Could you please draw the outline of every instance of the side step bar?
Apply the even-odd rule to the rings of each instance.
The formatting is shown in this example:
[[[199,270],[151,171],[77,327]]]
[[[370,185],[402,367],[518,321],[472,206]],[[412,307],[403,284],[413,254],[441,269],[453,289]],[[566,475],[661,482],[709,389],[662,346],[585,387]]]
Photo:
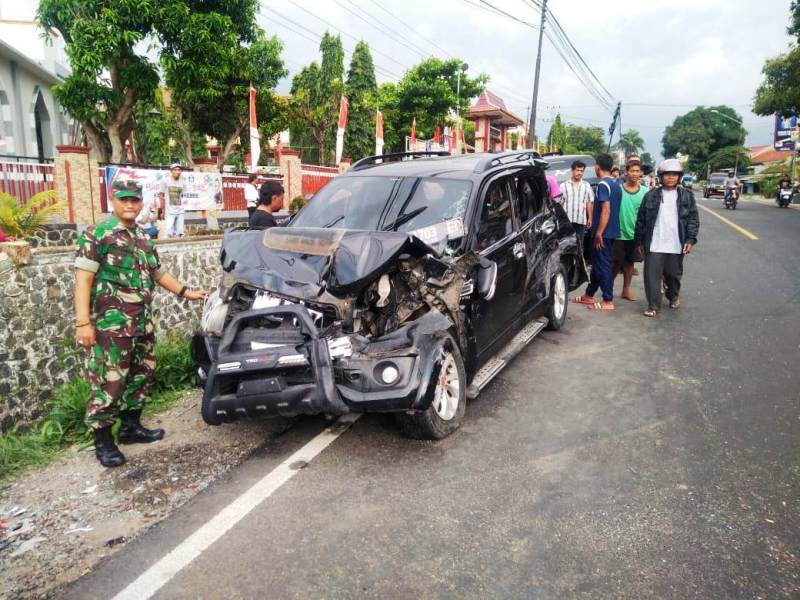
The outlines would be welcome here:
[[[467,398],[472,399],[476,398],[482,389],[486,387],[493,378],[520,352],[546,327],[548,321],[545,316],[532,321],[516,334],[512,340],[494,356],[474,375],[466,392]]]

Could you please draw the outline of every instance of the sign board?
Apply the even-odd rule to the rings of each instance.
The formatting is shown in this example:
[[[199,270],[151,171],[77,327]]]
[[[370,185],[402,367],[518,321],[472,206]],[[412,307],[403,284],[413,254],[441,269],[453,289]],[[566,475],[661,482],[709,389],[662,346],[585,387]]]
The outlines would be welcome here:
[[[795,151],[795,143],[794,139],[796,130],[798,125],[798,117],[794,115],[790,117],[784,117],[777,112],[775,116],[774,141],[774,149],[777,151]]]
[[[218,173],[184,171],[181,175],[183,182],[182,202],[186,211],[214,210],[215,203],[222,203],[222,176]],[[162,188],[162,183],[170,178],[169,170],[150,169],[120,166],[105,166],[105,181],[107,198],[112,198],[113,192],[113,183],[117,180],[127,181],[132,180],[137,182],[142,186],[144,203],[149,203],[158,199]],[[109,210],[112,205],[108,202]]]

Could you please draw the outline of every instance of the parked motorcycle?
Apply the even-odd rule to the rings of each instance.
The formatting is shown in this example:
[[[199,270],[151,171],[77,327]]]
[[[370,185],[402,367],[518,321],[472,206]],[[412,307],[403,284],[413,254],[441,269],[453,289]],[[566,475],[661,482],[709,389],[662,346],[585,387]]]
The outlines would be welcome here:
[[[780,208],[784,208],[788,207],[792,200],[793,192],[792,188],[786,187],[788,188],[781,188],[778,193],[776,200],[777,203]]]
[[[729,209],[735,210],[738,204],[739,190],[734,188],[729,190],[728,190],[724,198],[724,208]]]

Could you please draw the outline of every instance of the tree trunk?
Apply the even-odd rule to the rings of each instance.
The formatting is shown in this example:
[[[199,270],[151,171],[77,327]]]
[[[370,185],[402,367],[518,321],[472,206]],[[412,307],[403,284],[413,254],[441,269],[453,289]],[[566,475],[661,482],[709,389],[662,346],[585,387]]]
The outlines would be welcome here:
[[[245,122],[240,122],[239,126],[233,134],[228,139],[218,160],[218,166],[221,173],[223,167],[227,160],[227,159],[232,152],[235,146],[238,142],[246,124]]]
[[[108,124],[107,131],[108,137],[111,147],[111,162],[117,164],[123,163],[125,150],[125,142],[122,138],[119,126],[115,124]]]
[[[191,111],[185,111],[181,103],[177,101],[176,106],[177,123],[181,134],[180,144],[183,148],[187,163],[187,166],[192,167],[194,166],[192,143],[191,124]]]
[[[91,156],[100,163],[107,163],[111,161],[111,149],[108,138],[101,130],[90,121],[81,122],[81,124],[86,144],[89,146]]]

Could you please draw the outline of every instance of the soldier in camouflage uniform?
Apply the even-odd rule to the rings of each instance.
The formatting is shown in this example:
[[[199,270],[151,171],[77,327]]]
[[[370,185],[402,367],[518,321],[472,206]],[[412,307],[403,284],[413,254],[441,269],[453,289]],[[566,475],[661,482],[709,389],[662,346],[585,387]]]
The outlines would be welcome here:
[[[187,299],[198,300],[207,296],[204,290],[188,290],[161,266],[154,242],[134,223],[142,203],[141,188],[133,182],[117,182],[112,201],[114,214],[109,220],[86,230],[77,243],[75,299],[77,341],[87,349],[85,365],[86,375],[92,389],[92,396],[87,407],[86,423],[94,430],[96,456],[103,466],[119,466],[126,460],[114,442],[111,429],[119,415],[122,422],[119,434],[119,443],[148,443],[164,438],[163,429],[150,430],[142,426],[140,420],[155,366],[154,339],[151,306],[156,284]]]

